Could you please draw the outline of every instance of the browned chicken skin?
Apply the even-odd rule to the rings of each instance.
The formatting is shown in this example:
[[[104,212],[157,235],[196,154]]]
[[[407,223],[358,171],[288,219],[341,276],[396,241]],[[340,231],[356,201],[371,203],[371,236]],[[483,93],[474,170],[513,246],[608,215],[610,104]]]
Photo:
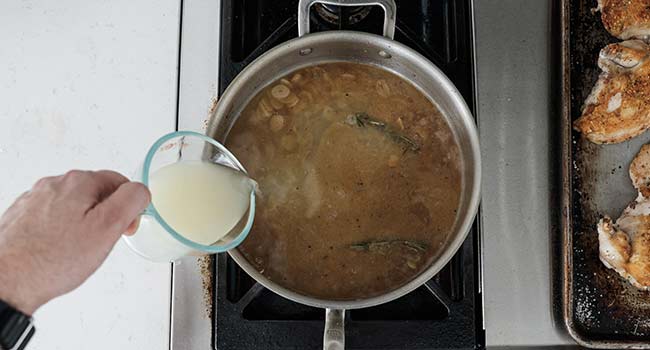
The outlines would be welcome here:
[[[624,40],[633,38],[646,39],[650,36],[650,0],[599,0],[597,10],[601,10],[601,19],[604,26],[612,35]]]
[[[629,174],[634,186],[642,197],[650,199],[650,144],[645,144],[630,164]]]
[[[650,199],[648,195],[650,191],[650,144],[645,144],[630,165],[630,177],[635,187],[639,192],[638,196],[623,212],[614,225],[610,217],[606,216],[598,222],[599,246],[600,258],[604,265],[615,270],[632,284],[641,289],[650,290]]]
[[[585,103],[581,117],[574,122],[574,129],[582,133],[589,141],[600,144],[619,143],[630,139],[646,131],[650,126],[650,54],[650,46],[641,40],[630,40],[608,45],[601,50],[598,63],[603,71]]]

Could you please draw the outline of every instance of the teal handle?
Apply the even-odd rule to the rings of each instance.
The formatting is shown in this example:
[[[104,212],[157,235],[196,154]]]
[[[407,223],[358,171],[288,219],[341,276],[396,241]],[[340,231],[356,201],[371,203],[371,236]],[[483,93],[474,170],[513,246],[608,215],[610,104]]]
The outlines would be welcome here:
[[[142,216],[146,215],[147,216],[155,217],[155,212],[153,208],[153,205],[150,203],[143,211],[140,215]]]

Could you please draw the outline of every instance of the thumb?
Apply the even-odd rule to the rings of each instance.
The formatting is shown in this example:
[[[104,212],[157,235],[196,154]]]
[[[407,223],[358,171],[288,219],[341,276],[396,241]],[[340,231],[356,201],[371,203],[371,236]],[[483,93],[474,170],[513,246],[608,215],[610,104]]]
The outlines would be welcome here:
[[[129,226],[147,206],[150,203],[151,197],[149,190],[143,184],[136,182],[126,182],[121,185],[110,195],[92,209],[93,214],[99,222],[98,223],[104,232],[107,232],[118,236],[125,232]]]

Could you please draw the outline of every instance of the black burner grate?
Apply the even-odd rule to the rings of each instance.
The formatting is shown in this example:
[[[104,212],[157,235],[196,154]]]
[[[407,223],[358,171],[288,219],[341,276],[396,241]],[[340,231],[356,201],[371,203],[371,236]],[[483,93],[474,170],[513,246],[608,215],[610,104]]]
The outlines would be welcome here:
[[[454,258],[438,275],[413,292],[395,301],[375,307],[346,311],[346,348],[351,349],[471,349],[484,347],[484,336],[481,297],[478,281],[480,268],[478,228],[476,224],[468,238]],[[324,310],[298,304],[283,298],[257,284],[226,255],[222,254],[216,259],[215,318],[215,348],[220,349],[318,349],[322,347],[322,335],[324,320]],[[446,73],[462,94],[470,108],[474,107],[472,44],[472,26],[470,0],[397,0],[398,4],[396,33],[395,39],[422,53]],[[249,63],[270,48],[297,36],[297,0],[222,0],[221,53],[219,71],[219,93],[223,92],[232,79]],[[329,12],[347,19],[337,22],[316,11],[312,11],[311,18],[313,32],[343,28],[380,34],[382,28],[383,14],[380,7],[372,7],[369,11],[356,9]]]

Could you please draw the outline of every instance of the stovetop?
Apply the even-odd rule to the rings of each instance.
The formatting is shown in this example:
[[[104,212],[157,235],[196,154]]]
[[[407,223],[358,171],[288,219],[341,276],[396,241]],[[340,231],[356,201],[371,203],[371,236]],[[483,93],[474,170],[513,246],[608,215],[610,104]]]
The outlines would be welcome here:
[[[441,69],[452,80],[472,109],[474,101],[473,66],[473,45],[470,0],[396,0],[398,7],[395,40],[407,45],[424,55]],[[253,60],[276,45],[297,37],[297,0],[278,0],[274,1],[254,0],[223,0],[222,5],[221,20],[221,55],[219,65],[219,95],[223,92],[238,73]],[[318,11],[320,5],[315,5],[311,13],[311,27],[313,32],[336,29],[347,29],[381,34],[383,15],[380,7],[370,7],[371,11],[356,23],[349,25],[340,23],[334,24],[320,16],[323,11]],[[349,17],[343,14],[342,18],[347,18],[349,23]]]
[[[481,138],[482,178],[482,205],[478,215],[481,227],[482,290],[486,346],[498,348],[512,347],[537,349],[541,347],[566,348],[575,342],[566,333],[561,318],[554,313],[552,262],[555,251],[551,249],[557,229],[560,186],[552,175],[558,171],[559,152],[551,141],[558,138],[558,88],[554,44],[559,15],[556,0],[527,0],[479,1],[465,0],[462,5],[471,4],[475,36],[476,100],[471,106],[477,118]],[[183,130],[205,131],[206,116],[219,89],[218,63],[220,59],[222,17],[220,11],[223,0],[181,0],[179,12],[177,102],[177,129]],[[202,258],[187,257],[171,265],[170,329],[170,350],[213,350],[216,345],[215,332],[216,314],[212,265]],[[452,70],[439,60],[433,61],[447,72]],[[418,0],[408,0],[408,6],[415,6]],[[399,25],[405,21],[397,12]],[[458,85],[458,77],[448,73]],[[473,305],[475,311],[482,304],[478,302]],[[424,336],[416,332],[408,335]]]
[[[404,349],[481,348],[485,341],[480,287],[479,226],[475,224],[466,241],[451,262],[434,278],[408,295],[389,303],[374,307],[346,311],[346,346],[350,349],[374,349],[383,348]],[[255,282],[224,253],[215,259],[214,346],[218,349],[276,349],[289,348],[308,349],[321,347],[324,318],[323,310],[299,304],[278,296]],[[396,39],[424,55],[445,72],[458,88],[470,108],[474,109],[474,74],[472,26],[470,0],[398,0]],[[221,10],[221,50],[218,89],[220,95],[236,75],[255,58],[275,46],[297,36],[297,0],[223,0]],[[381,34],[383,15],[380,7],[358,8],[332,8],[316,5],[311,14],[312,31],[343,29],[357,30]]]

